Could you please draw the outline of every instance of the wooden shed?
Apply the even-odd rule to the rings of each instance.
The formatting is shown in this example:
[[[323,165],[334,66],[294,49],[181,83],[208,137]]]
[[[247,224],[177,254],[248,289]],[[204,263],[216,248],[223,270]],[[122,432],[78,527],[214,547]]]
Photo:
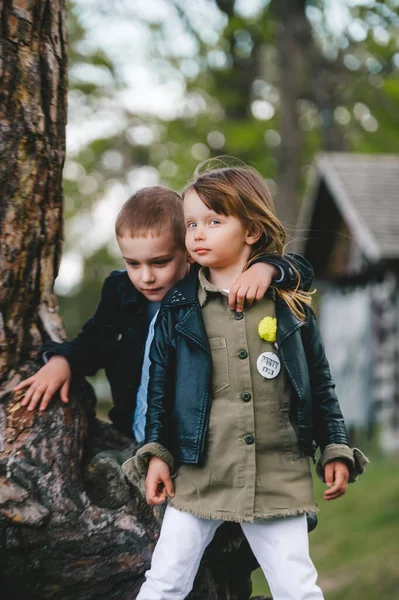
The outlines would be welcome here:
[[[377,423],[381,430],[381,444],[384,449],[399,451],[399,157],[392,155],[369,155],[345,153],[327,153],[316,156],[314,176],[303,204],[297,228],[296,247],[312,264],[315,270],[317,288],[320,293],[319,322],[344,415],[349,426],[367,428]]]

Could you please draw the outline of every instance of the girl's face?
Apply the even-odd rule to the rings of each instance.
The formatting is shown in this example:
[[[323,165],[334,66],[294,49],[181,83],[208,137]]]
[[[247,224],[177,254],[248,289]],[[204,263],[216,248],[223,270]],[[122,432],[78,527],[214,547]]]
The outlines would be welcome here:
[[[186,246],[189,253],[196,262],[203,266],[220,269],[227,268],[237,265],[244,267],[250,257],[251,246],[256,240],[255,236],[251,236],[238,218],[230,215],[226,216],[217,213],[207,207],[195,191],[191,188],[184,197],[184,214],[186,226]]]

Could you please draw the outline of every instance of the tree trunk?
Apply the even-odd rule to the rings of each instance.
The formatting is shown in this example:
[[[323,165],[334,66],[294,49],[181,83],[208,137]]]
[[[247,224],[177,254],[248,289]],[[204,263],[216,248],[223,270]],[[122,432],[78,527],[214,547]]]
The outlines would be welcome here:
[[[251,34],[252,49],[248,56],[241,56],[238,50],[236,35],[239,21],[235,15],[235,10],[236,0],[215,0],[219,9],[228,18],[228,23],[224,32],[224,36],[227,43],[228,54],[231,60],[231,72],[229,68],[226,72],[220,71],[216,79],[216,83],[219,90],[228,89],[231,85],[231,73],[234,73],[234,95],[229,98],[229,102],[225,103],[223,107],[226,113],[226,119],[233,121],[244,121],[250,117],[250,107],[252,96],[252,89],[253,83],[256,79],[259,72],[259,51],[261,43],[259,28],[258,26],[245,22],[246,31]],[[251,161],[253,157],[248,155],[246,160]]]
[[[302,137],[299,125],[298,102],[301,97],[303,82],[303,58],[301,54],[301,48],[298,40],[301,30],[308,25],[305,13],[305,0],[297,0],[293,2],[289,0],[280,0],[272,3],[272,9],[277,19],[278,25],[276,40],[276,45],[279,61],[280,121],[281,142],[279,153],[277,183],[276,206],[277,213],[287,231],[288,237],[294,229],[299,205],[298,198],[298,193],[300,174]]]
[[[67,70],[65,12],[64,0],[3,0],[0,4],[1,33],[0,60],[2,83],[0,102],[0,184],[2,193],[0,233],[1,237],[0,341],[1,359],[0,408],[0,583],[3,598],[74,600],[107,599],[134,600],[143,580],[159,530],[159,517],[145,503],[138,491],[129,487],[120,470],[120,461],[132,451],[131,442],[119,434],[109,425],[100,423],[93,416],[95,399],[89,385],[78,381],[72,387],[69,406],[61,406],[57,401],[43,414],[26,412],[12,392],[15,385],[38,369],[37,359],[41,343],[48,338],[63,339],[64,332],[52,288],[59,264],[62,235],[62,170],[65,153]],[[205,556],[190,599],[248,599],[250,594],[250,574],[255,562],[237,527],[222,527]]]
[[[303,138],[299,122],[299,100],[304,99],[311,100],[317,109],[321,122],[322,147],[327,150],[342,150],[344,146],[342,133],[333,117],[338,75],[342,77],[343,71],[325,58],[315,42],[311,25],[306,15],[306,0],[272,0],[271,9],[278,22],[276,45],[279,61],[280,121],[281,142],[279,153],[276,205],[278,215],[287,230],[288,238],[294,232],[300,204],[298,195],[300,187],[303,147]]]

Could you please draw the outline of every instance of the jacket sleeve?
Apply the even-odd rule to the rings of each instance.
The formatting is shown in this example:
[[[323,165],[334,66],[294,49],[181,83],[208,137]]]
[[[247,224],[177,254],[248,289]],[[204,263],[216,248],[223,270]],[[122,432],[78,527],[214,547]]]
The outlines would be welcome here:
[[[150,350],[150,377],[148,389],[148,403],[145,440],[146,444],[156,442],[171,451],[172,427],[172,418],[174,398],[175,364],[175,344],[174,335],[170,323],[170,316],[167,309],[161,309],[155,325],[154,338]]]
[[[316,473],[321,480],[321,481],[325,482],[325,466],[332,461],[344,461],[347,465],[349,469],[349,483],[352,483],[356,481],[359,475],[363,474],[369,461],[369,459],[357,448],[350,448],[343,444],[329,444],[324,450],[316,465]]]
[[[348,439],[343,417],[335,391],[335,384],[332,378],[321,335],[312,310],[307,307],[307,320],[302,329],[303,341],[307,360],[312,398],[314,440],[323,453],[325,446],[332,444],[343,444],[348,445]]]
[[[115,279],[112,274],[105,280],[101,294],[101,298],[95,313],[84,325],[81,332],[73,340],[60,343],[49,340],[41,347],[41,353],[46,355],[46,359],[56,355],[64,356],[69,362],[72,372],[81,376],[94,375],[98,369],[105,367],[113,353],[116,340],[114,328],[112,324],[117,310],[115,299]]]
[[[274,285],[284,289],[293,289],[297,287],[298,283],[298,272],[300,276],[300,289],[304,291],[309,291],[313,284],[314,278],[314,272],[310,263],[302,256],[298,254],[291,254],[289,253],[283,256],[275,254],[263,254],[253,261],[253,264],[259,262],[264,262],[278,267],[281,271],[282,278],[277,280]]]

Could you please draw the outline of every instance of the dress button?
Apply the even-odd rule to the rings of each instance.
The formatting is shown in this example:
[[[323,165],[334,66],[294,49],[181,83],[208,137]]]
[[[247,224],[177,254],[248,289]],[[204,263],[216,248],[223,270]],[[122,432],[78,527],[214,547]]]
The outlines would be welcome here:
[[[244,444],[248,445],[252,445],[254,443],[255,439],[253,435],[251,434],[246,434],[243,439],[244,443]]]
[[[252,397],[250,392],[243,392],[241,395],[241,399],[245,402],[247,402],[251,400],[251,396]]]
[[[235,320],[242,320],[244,317],[244,313],[242,312],[235,312],[234,316]]]
[[[238,353],[238,358],[240,359],[244,359],[248,357],[248,352],[245,350],[240,350]]]

